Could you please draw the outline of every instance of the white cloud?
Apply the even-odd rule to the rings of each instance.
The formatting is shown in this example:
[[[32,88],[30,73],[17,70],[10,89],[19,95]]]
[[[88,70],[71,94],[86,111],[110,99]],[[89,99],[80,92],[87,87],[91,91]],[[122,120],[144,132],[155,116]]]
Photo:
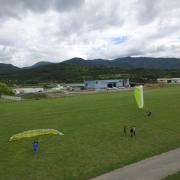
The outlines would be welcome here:
[[[177,50],[180,48],[180,19],[178,18],[180,14],[180,2],[177,0],[170,1],[166,0],[129,0],[125,1],[121,0],[77,0],[79,1],[69,0],[0,0],[1,5],[0,10],[0,62],[7,63],[12,63],[19,66],[24,66],[31,65],[39,61],[48,61],[59,62],[74,57],[80,57],[88,59],[101,58],[105,58],[110,59],[127,56],[142,56],[165,57],[180,57],[180,51]],[[115,43],[111,40],[125,37],[124,43]]]

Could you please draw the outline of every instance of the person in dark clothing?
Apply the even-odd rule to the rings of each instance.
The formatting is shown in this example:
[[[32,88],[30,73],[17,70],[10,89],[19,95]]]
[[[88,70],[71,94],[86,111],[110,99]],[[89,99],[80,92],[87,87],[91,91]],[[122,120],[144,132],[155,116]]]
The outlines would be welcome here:
[[[124,134],[126,137],[127,133],[127,128],[128,127],[124,126]]]
[[[37,152],[38,148],[38,141],[34,141],[32,144],[33,144],[33,148],[34,152]]]
[[[133,137],[133,127],[132,129],[131,127],[130,132],[131,137]]]
[[[153,114],[152,113],[150,110],[147,114],[148,118],[149,117]]]

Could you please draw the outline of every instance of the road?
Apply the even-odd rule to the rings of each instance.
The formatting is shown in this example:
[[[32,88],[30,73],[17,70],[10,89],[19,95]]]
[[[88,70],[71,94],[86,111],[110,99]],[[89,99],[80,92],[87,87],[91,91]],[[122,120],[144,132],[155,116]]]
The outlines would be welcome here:
[[[180,148],[178,149],[172,150],[168,152],[155,156],[146,159],[129,165],[124,167],[105,174],[91,179],[94,180],[159,180],[171,174],[173,174],[179,171],[180,171]]]

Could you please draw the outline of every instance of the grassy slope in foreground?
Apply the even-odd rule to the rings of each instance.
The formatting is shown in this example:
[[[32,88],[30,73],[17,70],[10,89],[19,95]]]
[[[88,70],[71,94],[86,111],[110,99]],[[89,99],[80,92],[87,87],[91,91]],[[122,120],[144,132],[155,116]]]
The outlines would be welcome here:
[[[41,100],[12,103],[0,103],[0,130],[1,134],[0,139],[0,180],[13,179],[65,179],[69,180],[74,179],[86,179],[106,172],[145,158],[180,146],[180,123],[179,119],[180,115],[180,86],[173,87],[154,89],[145,91],[145,96],[146,108],[153,112],[153,116],[149,118],[146,117],[144,111],[137,108],[131,92],[126,92],[103,94],[80,96]],[[38,154],[34,154],[32,150],[32,143],[33,139],[26,139],[11,143],[8,142],[9,137],[14,134],[22,131],[37,128],[53,128],[61,131],[65,134],[63,137],[55,136],[45,136],[39,137],[40,146]],[[137,127],[137,137],[133,139],[128,136],[124,138],[122,131],[124,125]]]
[[[178,174],[171,175],[161,180],[180,180],[180,172],[176,173]]]

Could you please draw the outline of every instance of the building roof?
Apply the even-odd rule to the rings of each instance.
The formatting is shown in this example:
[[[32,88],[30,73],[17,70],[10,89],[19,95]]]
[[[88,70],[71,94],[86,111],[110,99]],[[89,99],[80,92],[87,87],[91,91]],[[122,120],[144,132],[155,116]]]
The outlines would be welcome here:
[[[85,82],[92,81],[114,81],[125,80],[129,80],[129,78],[123,78],[119,79],[111,79],[97,80],[85,80]]]
[[[156,80],[180,80],[180,78],[159,78]]]
[[[84,83],[69,83],[71,84],[66,84],[67,86],[74,87],[84,87]]]

